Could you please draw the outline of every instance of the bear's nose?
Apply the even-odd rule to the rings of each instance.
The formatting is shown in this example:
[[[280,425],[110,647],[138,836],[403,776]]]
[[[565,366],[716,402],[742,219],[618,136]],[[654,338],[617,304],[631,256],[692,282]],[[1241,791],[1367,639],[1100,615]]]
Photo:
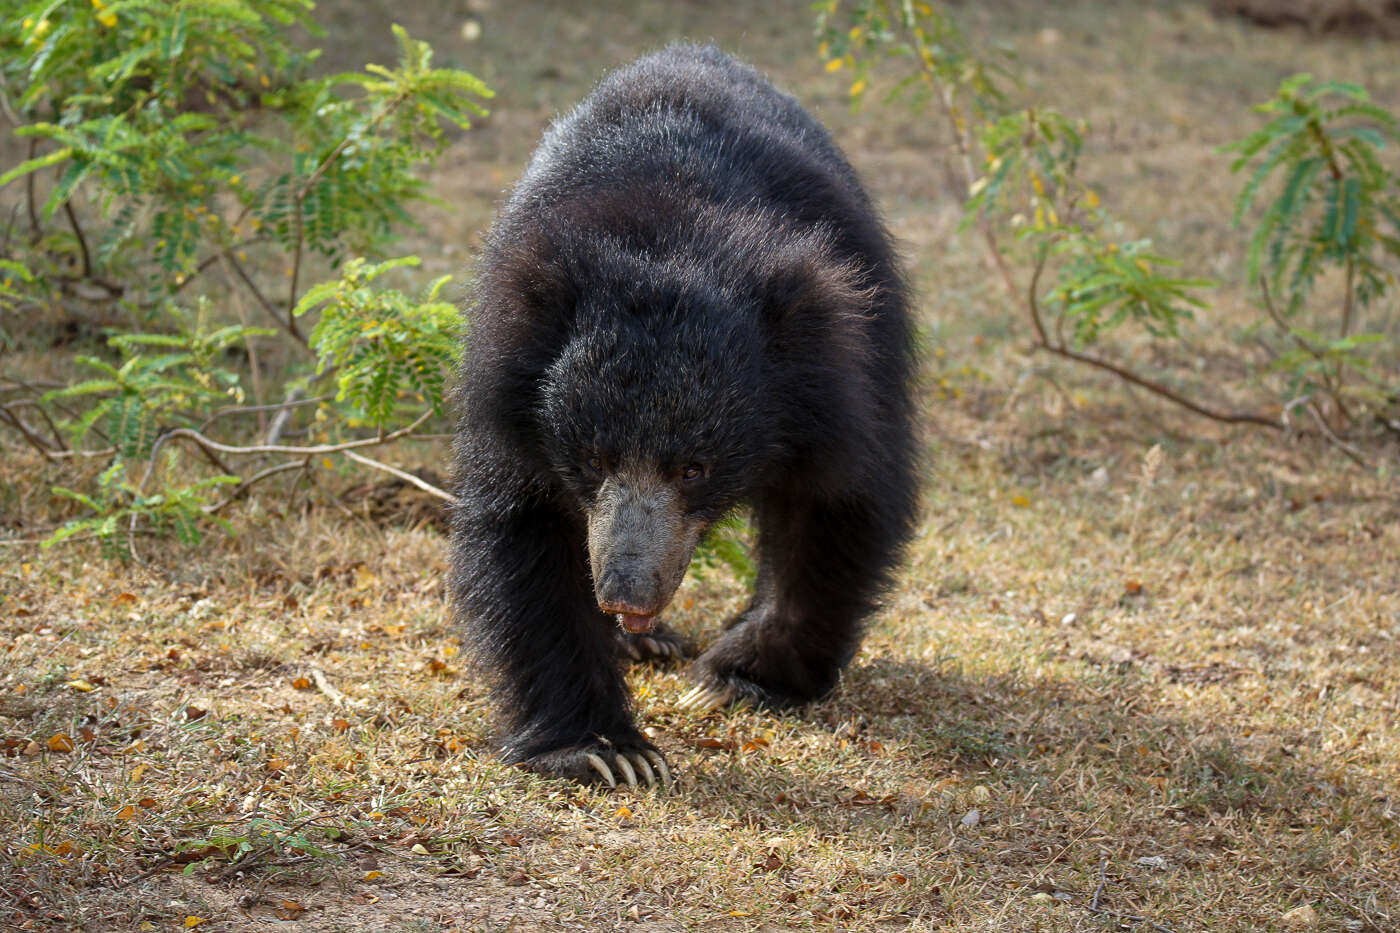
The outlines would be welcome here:
[[[659,588],[654,582],[650,585],[638,575],[611,566],[606,568],[597,583],[596,591],[599,606],[603,611],[614,614],[653,615],[659,611]]]

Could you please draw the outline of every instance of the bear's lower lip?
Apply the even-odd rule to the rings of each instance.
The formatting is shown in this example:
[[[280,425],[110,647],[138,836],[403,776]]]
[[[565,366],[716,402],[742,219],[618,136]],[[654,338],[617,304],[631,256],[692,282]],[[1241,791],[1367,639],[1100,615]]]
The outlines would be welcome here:
[[[656,627],[656,616],[627,613],[618,613],[617,618],[624,630],[633,634],[648,634]]]

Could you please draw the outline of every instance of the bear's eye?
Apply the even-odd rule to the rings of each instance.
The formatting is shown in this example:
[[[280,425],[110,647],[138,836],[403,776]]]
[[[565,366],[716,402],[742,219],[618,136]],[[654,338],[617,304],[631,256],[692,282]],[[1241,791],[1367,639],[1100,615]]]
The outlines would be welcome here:
[[[588,458],[587,465],[590,470],[596,473],[602,471],[602,461],[600,457],[595,455]]]
[[[693,481],[699,478],[703,475],[703,468],[697,464],[689,464],[682,469],[682,479],[685,481]]]

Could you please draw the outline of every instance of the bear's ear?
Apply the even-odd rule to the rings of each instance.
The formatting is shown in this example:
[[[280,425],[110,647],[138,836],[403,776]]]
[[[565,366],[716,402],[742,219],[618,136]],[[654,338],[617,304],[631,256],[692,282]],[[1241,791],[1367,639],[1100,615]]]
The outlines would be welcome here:
[[[820,347],[823,355],[836,354],[843,364],[858,364],[868,355],[868,326],[879,290],[869,282],[868,272],[854,261],[839,261],[823,243],[798,242],[774,255],[762,275],[762,303],[765,322],[774,340],[795,351],[808,343]]]
[[[501,237],[502,242],[487,253],[489,261],[480,271],[477,283],[477,294],[489,305],[510,316],[518,315],[541,323],[556,323],[567,316],[578,300],[576,288],[560,249],[550,236],[540,227],[517,231],[512,237]]]

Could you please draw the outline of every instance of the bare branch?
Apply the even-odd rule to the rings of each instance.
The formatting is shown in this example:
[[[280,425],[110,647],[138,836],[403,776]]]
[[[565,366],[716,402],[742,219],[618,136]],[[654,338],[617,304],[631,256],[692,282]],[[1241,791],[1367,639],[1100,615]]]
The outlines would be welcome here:
[[[207,515],[214,515],[221,511],[229,505],[245,497],[253,485],[272,476],[295,469],[304,469],[309,462],[309,458],[289,461],[266,468],[241,481],[230,495],[218,503],[204,507],[203,511]]]
[[[1277,419],[1252,413],[1221,411],[1207,407],[1180,394],[1164,385],[1141,376],[1117,364],[1063,347],[1047,344],[1037,344],[1035,348],[1045,350],[1058,356],[1108,371],[1122,379],[1138,386],[1208,419],[1223,423],[1250,424],[1281,430],[1282,426]]]
[[[16,410],[26,407],[33,408],[40,414],[52,435],[52,442],[47,442],[51,450],[64,451],[68,450],[68,444],[64,441],[62,433],[55,424],[42,404],[34,399],[20,399],[5,404],[4,408]]]
[[[273,304],[260,290],[238,261],[229,253],[220,254],[220,258],[226,258],[236,274],[266,312],[300,344],[309,350],[309,343],[298,327],[289,307],[285,320]]]
[[[1351,415],[1341,399],[1338,384],[1334,379],[1334,373],[1328,365],[1328,359],[1325,351],[1317,347],[1289,327],[1273,302],[1266,276],[1260,275],[1260,285],[1266,311],[1279,330],[1288,337],[1301,349],[1321,364],[1319,370],[1324,389],[1344,419],[1351,421]],[[1335,374],[1340,380],[1340,365]],[[1349,273],[1347,286],[1350,291],[1351,285]]]
[[[36,172],[29,172],[26,177],[26,203],[31,229],[30,240],[31,244],[37,243],[42,237],[42,227],[37,206],[36,183]],[[39,141],[37,137],[31,137],[27,155],[30,160],[36,157]]]
[[[46,458],[52,459],[55,450],[48,441],[41,436],[17,414],[16,408],[32,404],[26,400],[21,402],[0,405],[0,420],[9,425],[19,432],[32,447]]]
[[[1343,441],[1331,428],[1318,410],[1315,402],[1310,399],[1303,405],[1317,424],[1327,440],[1339,449],[1350,459],[1358,465],[1368,470],[1372,468],[1370,463],[1352,446]]]
[[[190,274],[179,281],[171,291],[171,295],[177,294],[205,271],[218,262],[226,254],[232,254],[236,251],[265,239],[258,235],[231,245],[201,260]]]
[[[411,484],[420,489],[449,503],[455,504],[458,500],[455,496],[431,484],[412,474],[387,464],[355,453],[351,451],[343,451],[344,455],[354,461],[388,473]]]
[[[284,402],[270,403],[263,405],[233,407],[221,409],[215,412],[197,429],[202,432],[220,418],[271,411],[277,411],[321,403],[333,399],[333,395],[322,395],[310,398],[293,400],[294,390]],[[271,443],[276,441],[267,441]]]
[[[1100,878],[1090,904],[1085,905],[1085,909],[1094,914],[1111,917],[1124,923],[1145,924],[1158,933],[1172,933],[1170,928],[1154,923],[1143,916],[1123,913],[1105,908],[1099,906],[1099,901],[1106,884],[1106,873],[1107,857],[1101,859],[1099,870]]]
[[[7,374],[2,378],[6,380],[5,384],[0,384],[0,391],[13,391],[21,389],[36,392],[43,389],[52,389],[63,388],[68,384],[63,382],[48,380],[27,381]]]
[[[93,270],[90,253],[83,233],[70,199],[66,199],[63,203],[64,211],[78,244],[82,259],[82,274],[84,278],[93,278]]]
[[[146,485],[154,471],[158,455],[165,442],[170,438],[172,434],[163,434],[157,438],[153,444],[147,460],[146,468],[138,485],[138,490],[144,491]],[[220,459],[215,452],[200,445],[201,452],[209,460],[216,470],[223,474],[236,476],[237,474]]]
[[[1355,302],[1355,258],[1349,254],[1346,265],[1344,301],[1340,331],[1340,335],[1343,339],[1348,336],[1351,328]]]
[[[177,428],[162,436],[170,439],[185,438],[216,452],[237,456],[264,454],[282,454],[294,456],[311,456],[338,453],[348,450],[380,445],[408,436],[418,427],[429,419],[433,413],[430,408],[411,424],[388,434],[335,444],[305,446],[263,445],[238,446],[221,444],[210,439],[194,429]]]
[[[305,391],[302,386],[294,386],[268,427],[263,443],[272,444],[277,443],[290,418],[292,409],[296,405]]]

